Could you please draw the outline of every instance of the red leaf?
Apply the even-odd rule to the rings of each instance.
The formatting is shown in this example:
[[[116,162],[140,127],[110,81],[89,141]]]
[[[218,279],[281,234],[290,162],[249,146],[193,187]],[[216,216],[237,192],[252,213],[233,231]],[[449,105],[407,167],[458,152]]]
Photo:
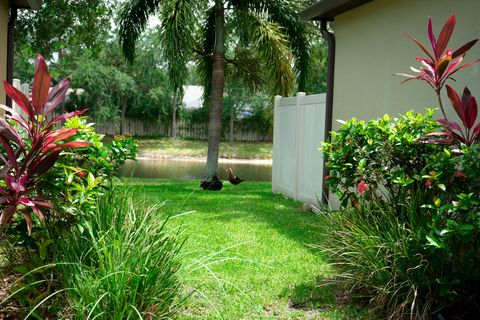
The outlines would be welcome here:
[[[16,180],[8,174],[6,175],[5,176],[5,181],[10,190],[12,190],[16,192],[25,192],[26,190],[25,185],[21,182],[23,181],[18,181]]]
[[[60,151],[61,150],[56,150],[52,152],[43,157],[39,160],[38,160],[33,164],[31,169],[29,170],[29,174],[32,176],[40,176],[44,173],[48,171],[55,163],[58,159]]]
[[[77,115],[80,115],[89,110],[87,109],[82,109],[84,110],[80,110],[67,113],[60,116],[50,121],[47,125],[53,124],[54,123],[59,122]]]
[[[433,51],[436,52],[437,46],[437,42],[435,38],[434,32],[433,31],[431,17],[429,17],[428,22],[428,34],[430,42],[432,46]]]
[[[433,132],[425,134],[426,137],[432,137],[449,136],[449,138],[452,134],[452,133],[448,131],[445,131],[441,132]]]
[[[14,167],[17,172],[18,170],[18,166],[17,157],[16,157],[12,147],[11,146],[6,138],[0,135],[0,141],[7,154],[8,158],[9,165]]]
[[[6,139],[14,142],[19,146],[20,146],[22,149],[24,145],[23,142],[17,133],[4,119],[0,118],[0,135],[4,136]]]
[[[25,210],[22,210],[22,213],[24,217],[27,224],[28,233],[30,236],[32,229],[32,220],[31,216],[29,212]]]
[[[31,200],[35,205],[41,208],[51,209],[53,208],[53,204],[48,202],[41,201],[35,200]]]
[[[59,83],[49,92],[45,109],[44,114],[48,114],[54,110],[57,106],[63,102],[71,81],[70,77],[68,77],[68,78]]]
[[[456,92],[451,86],[447,84],[446,87],[448,96],[453,107],[456,112],[461,120],[465,123],[465,119],[464,110],[462,102],[460,98]]]
[[[453,15],[449,17],[449,18],[445,23],[440,33],[438,38],[436,51],[435,54],[436,59],[438,59],[441,57],[447,46],[454,28],[455,26],[456,20],[455,15]]]
[[[480,62],[480,59],[476,59],[478,60],[473,61],[459,67],[451,72],[450,72],[448,76],[450,77],[451,76],[455,73],[462,69],[472,65],[476,63]]]
[[[431,60],[435,60],[435,59],[431,53],[425,48],[425,46],[416,39],[413,37],[407,34],[403,34],[408,37],[412,40],[431,58]]]
[[[31,202],[27,197],[23,197],[23,196],[19,198],[19,202],[25,205],[30,207],[34,207],[35,206],[33,202]]]
[[[24,128],[27,130],[29,130],[26,119],[21,115],[16,112],[11,108],[8,107],[4,105],[0,105],[0,109],[2,109],[6,111],[7,112],[4,116],[7,118],[11,119],[19,124]]]
[[[454,52],[452,55],[452,57],[453,59],[464,54],[465,53],[471,48],[473,47],[478,40],[479,39],[475,39],[465,44]]]
[[[8,206],[10,207],[5,208],[2,212],[0,220],[0,225],[4,225],[10,223],[12,219],[16,209],[16,207],[12,206]]]
[[[475,123],[477,118],[478,110],[476,101],[474,97],[471,97],[471,98],[468,104],[465,108],[465,118],[466,126],[469,130],[470,129],[474,126]]]
[[[44,59],[41,55],[38,55],[35,61],[35,68],[34,79],[32,89],[32,103],[34,107],[37,114],[42,114],[43,109],[45,106],[49,92],[51,79],[50,75],[48,71],[48,67]]]
[[[60,147],[63,149],[70,148],[70,149],[86,147],[91,146],[91,143],[84,141],[71,141],[73,142],[69,142],[62,144],[58,145],[58,147]]]
[[[445,127],[450,130],[454,129],[455,130],[461,131],[461,127],[460,126],[457,122],[448,120],[446,119],[441,119],[436,121]]]
[[[14,87],[9,83],[5,81],[3,81],[4,87],[7,95],[31,118],[33,118],[33,110],[29,100],[23,93]]]
[[[464,108],[467,106],[470,101],[471,97],[471,93],[467,86],[466,88],[465,86],[463,93],[462,94],[462,101]]]
[[[77,129],[63,128],[50,133],[46,138],[44,144],[48,145],[49,144],[59,141],[67,139],[74,135],[77,131]]]
[[[445,71],[443,75],[444,80],[445,79],[449,77],[453,74],[452,71],[463,61],[463,57],[460,57],[459,59],[455,61],[451,64],[448,67]]]
[[[480,122],[475,128],[473,132],[474,133],[473,136],[473,140],[476,141],[480,135]]]
[[[31,207],[31,208],[36,215],[42,220],[45,220],[45,217],[42,212],[38,207],[35,206]]]

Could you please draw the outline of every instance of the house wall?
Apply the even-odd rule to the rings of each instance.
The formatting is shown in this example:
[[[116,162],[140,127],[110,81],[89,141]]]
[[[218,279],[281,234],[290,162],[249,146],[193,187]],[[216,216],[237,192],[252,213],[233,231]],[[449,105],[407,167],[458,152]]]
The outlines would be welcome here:
[[[387,113],[394,115],[413,109],[421,111],[427,106],[437,106],[437,100],[432,90],[426,83],[416,80],[401,84],[403,77],[393,75],[397,73],[411,73],[409,66],[420,67],[419,62],[414,58],[423,53],[415,43],[402,34],[406,33],[412,35],[426,45],[429,43],[426,36],[428,16],[432,17],[434,30],[437,36],[443,24],[452,13],[456,13],[457,23],[449,47],[455,49],[469,40],[480,38],[480,0],[462,0],[458,1],[444,0],[377,0],[335,17],[334,30],[337,43],[336,51],[333,122],[334,130],[340,126],[335,119],[347,119],[354,117],[361,119],[372,119]],[[468,85],[473,94],[480,100],[480,63],[460,71],[455,77],[457,81],[451,85],[458,91],[463,91],[463,86]],[[468,53],[465,62],[480,58],[480,42]],[[444,104],[451,118],[456,117],[444,93]],[[440,111],[436,114],[440,117]]]
[[[2,82],[6,79],[7,55],[7,40],[8,18],[8,0],[0,0],[0,104],[5,104],[5,93]]]

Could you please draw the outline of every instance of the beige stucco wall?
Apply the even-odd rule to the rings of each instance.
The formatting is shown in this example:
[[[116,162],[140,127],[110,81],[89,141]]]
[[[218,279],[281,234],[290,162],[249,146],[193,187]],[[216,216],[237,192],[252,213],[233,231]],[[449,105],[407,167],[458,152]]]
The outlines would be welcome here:
[[[402,33],[411,34],[423,43],[428,44],[426,32],[428,15],[432,17],[434,29],[437,36],[446,19],[454,12],[457,17],[457,23],[449,47],[455,49],[467,41],[480,37],[480,0],[377,0],[336,17],[334,25],[334,30],[337,43],[336,52],[334,95],[334,129],[339,127],[335,119],[347,119],[354,117],[361,119],[375,118],[387,113],[395,115],[413,108],[421,111],[424,107],[437,105],[434,93],[426,83],[419,81],[411,81],[401,85],[403,78],[393,74],[398,72],[411,73],[409,66],[421,66],[414,58],[422,53],[419,48]],[[457,91],[461,91],[467,85],[480,101],[480,63],[459,72],[453,85]],[[480,57],[480,42],[467,54],[466,62]],[[445,94],[444,103],[454,117]]]
[[[5,92],[3,88],[3,82],[6,78],[7,54],[7,37],[8,15],[8,0],[0,0],[0,104],[5,104]]]

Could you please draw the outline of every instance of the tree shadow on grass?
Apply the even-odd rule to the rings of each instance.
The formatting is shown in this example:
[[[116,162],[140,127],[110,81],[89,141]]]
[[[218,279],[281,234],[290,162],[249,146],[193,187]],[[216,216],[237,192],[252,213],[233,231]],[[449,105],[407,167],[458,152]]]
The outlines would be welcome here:
[[[282,235],[297,242],[315,254],[320,254],[319,250],[314,247],[323,240],[321,216],[310,213],[304,212],[302,203],[290,199],[280,194],[273,194],[271,190],[271,183],[250,183],[246,182],[235,186],[224,180],[224,189],[218,192],[206,191],[199,188],[199,181],[150,180],[144,179],[129,179],[127,185],[128,189],[132,187],[133,193],[144,194],[155,202],[160,203],[167,201],[165,208],[166,213],[175,215],[184,212],[195,211],[197,219],[207,220],[226,223],[235,220],[245,220],[257,222],[275,230]]]
[[[293,240],[305,247],[310,251],[319,255],[319,250],[315,248],[323,239],[321,217],[312,213],[303,211],[303,204],[287,198],[282,195],[273,193],[262,188],[258,190],[249,190],[248,195],[242,195],[241,190],[237,189],[227,188],[225,191],[225,201],[217,207],[218,214],[207,216],[205,219],[227,222],[235,219],[242,220],[256,221],[276,230],[280,234]]]

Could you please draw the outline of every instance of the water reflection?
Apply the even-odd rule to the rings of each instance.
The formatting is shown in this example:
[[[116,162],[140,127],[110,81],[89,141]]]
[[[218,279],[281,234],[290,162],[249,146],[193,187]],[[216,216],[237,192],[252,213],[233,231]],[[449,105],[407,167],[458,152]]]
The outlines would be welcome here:
[[[193,179],[201,179],[204,173],[206,161],[193,160],[159,159],[142,159],[137,161],[128,161],[120,170],[119,175],[125,177],[147,178],[176,179],[184,180]],[[225,168],[233,168],[234,174],[245,180],[250,181],[271,181],[272,168],[271,164],[250,162],[243,162],[239,163],[235,162],[220,162],[218,172],[220,179],[227,180],[228,176]]]

